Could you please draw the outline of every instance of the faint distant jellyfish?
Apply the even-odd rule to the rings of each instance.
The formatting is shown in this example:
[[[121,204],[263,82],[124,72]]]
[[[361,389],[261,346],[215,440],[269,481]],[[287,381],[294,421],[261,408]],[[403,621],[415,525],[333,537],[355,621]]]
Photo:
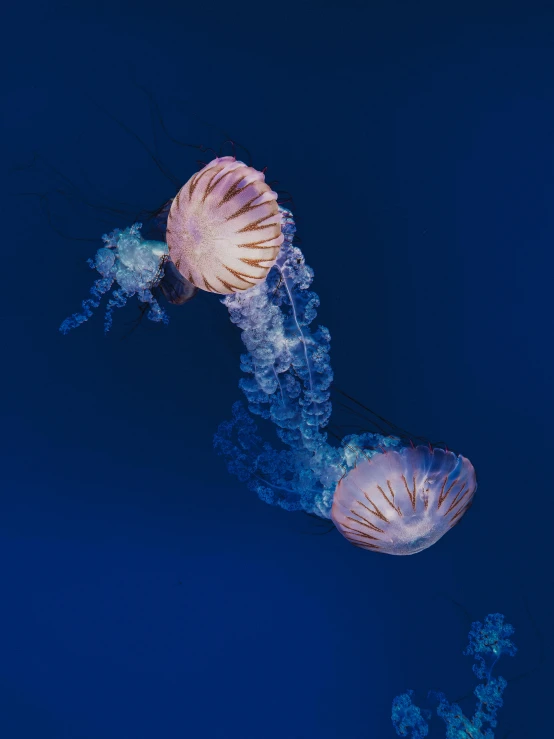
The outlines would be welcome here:
[[[263,173],[230,156],[215,159],[190,178],[174,199],[168,216],[166,236],[170,256],[176,267],[186,280],[201,289],[222,294],[228,294],[248,289],[265,279],[277,256],[283,240],[281,228],[281,215],[277,201],[278,196],[267,184]]]
[[[473,672],[481,682],[476,686],[473,692],[477,699],[473,715],[466,715],[458,703],[451,703],[443,692],[431,690],[428,694],[428,704],[433,705],[433,710],[421,708],[413,702],[414,690],[409,690],[395,697],[392,703],[392,722],[398,736],[416,739],[423,739],[429,735],[429,723],[434,713],[444,721],[447,739],[494,739],[497,722],[497,712],[504,705],[503,694],[509,682],[503,676],[493,676],[493,672],[502,655],[514,656],[517,652],[517,648],[510,638],[515,632],[513,625],[504,622],[504,615],[497,613],[486,615],[484,622],[473,622],[469,634],[469,643],[463,653],[474,657]],[[502,736],[508,737],[511,731]]]
[[[339,531],[349,542],[366,549],[396,555],[414,554],[432,545],[460,520],[471,504],[476,488],[475,470],[467,458],[442,449],[428,446],[407,447],[384,451],[363,459],[338,483],[333,499],[331,518]]]
[[[103,236],[104,246],[99,249],[93,259],[88,259],[88,264],[100,274],[100,279],[96,280],[90,290],[91,297],[82,301],[82,312],[73,314],[64,320],[60,327],[60,331],[65,334],[80,325],[91,317],[94,309],[99,307],[102,297],[116,285],[106,307],[104,326],[107,333],[112,324],[114,309],[123,307],[129,298],[136,295],[139,301],[149,307],[148,319],[158,322],[167,322],[167,314],[159,304],[153,291],[164,278],[164,263],[169,260],[167,247],[164,242],[145,240],[141,234],[142,224],[138,223],[123,230],[117,229]],[[191,294],[195,289],[191,286]],[[177,290],[173,284],[173,291]]]
[[[142,223],[137,223],[124,230],[117,229],[102,238],[105,244],[88,264],[101,275],[90,290],[91,297],[82,302],[82,312],[74,314],[63,321],[60,330],[66,333],[90,318],[103,296],[116,286],[106,308],[105,331],[111,328],[113,310],[124,305],[129,298],[137,295],[139,302],[150,305],[147,315],[150,320],[167,322],[168,316],[156,297],[157,288],[171,304],[181,305],[193,298],[198,289],[224,294],[248,289],[264,280],[275,261],[282,243],[281,216],[276,194],[265,181],[263,173],[228,155],[216,158],[193,176],[154,216],[153,225],[168,242],[145,239],[141,233]]]

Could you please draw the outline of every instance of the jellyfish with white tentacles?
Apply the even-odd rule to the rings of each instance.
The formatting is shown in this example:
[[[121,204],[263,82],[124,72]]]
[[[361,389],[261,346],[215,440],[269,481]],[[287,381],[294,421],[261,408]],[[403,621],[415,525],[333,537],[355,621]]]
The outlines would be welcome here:
[[[337,446],[329,442],[327,430],[331,414],[331,385],[333,378],[329,355],[330,334],[325,327],[310,330],[320,299],[310,288],[314,273],[305,263],[302,253],[293,243],[295,227],[291,212],[282,208],[284,241],[274,267],[266,280],[251,289],[228,296],[222,301],[229,309],[231,320],[240,327],[247,353],[241,357],[241,367],[248,376],[239,382],[247,401],[247,410],[240,402],[234,405],[232,420],[221,424],[215,437],[215,448],[228,459],[228,467],[266,502],[330,519],[349,542],[366,550],[397,555],[415,554],[435,543],[460,520],[470,506],[476,489],[475,469],[467,458],[439,446],[415,444],[409,435],[379,417],[379,430],[345,436]],[[253,417],[272,420],[282,446],[277,448],[261,437]]]
[[[467,458],[439,446],[416,444],[394,425],[344,437],[339,444],[331,444],[328,433],[333,375],[329,358],[330,336],[325,326],[312,330],[320,298],[310,289],[314,274],[294,240],[296,228],[291,211],[279,204],[263,173],[231,157],[217,157],[192,177],[160,212],[165,241],[144,240],[139,224],[110,233],[92,264],[100,274],[81,313],[72,315],[60,326],[63,334],[87,320],[114,283],[118,285],[107,305],[106,330],[111,326],[113,310],[134,295],[150,306],[148,317],[155,321],[168,320],[155,295],[159,290],[170,303],[181,305],[201,291],[223,295],[232,322],[240,328],[247,352],[241,356],[241,368],[247,376],[239,382],[248,404],[235,403],[232,419],[221,424],[214,438],[215,449],[227,459],[228,468],[264,500],[288,510],[300,510],[332,521],[344,537],[354,545],[370,551],[399,555],[413,554],[428,548],[459,522],[471,504],[476,488],[475,470]],[[277,444],[271,443],[259,431],[254,417],[271,422],[277,434]]]

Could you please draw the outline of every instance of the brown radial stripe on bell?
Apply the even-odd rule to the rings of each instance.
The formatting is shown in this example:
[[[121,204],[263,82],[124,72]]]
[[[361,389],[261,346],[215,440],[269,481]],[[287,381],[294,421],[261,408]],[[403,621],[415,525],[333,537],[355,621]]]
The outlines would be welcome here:
[[[230,201],[234,197],[242,192],[254,183],[250,182],[241,187],[238,185],[245,179],[242,176],[241,179],[237,181],[232,183],[228,190],[224,195],[220,202],[219,201],[218,207]],[[249,201],[250,203],[261,195],[257,194],[253,199]]]
[[[413,492],[409,489],[406,477],[402,474],[402,479],[404,483],[405,487],[413,509],[415,512],[416,506],[416,499],[417,495],[415,474],[413,477]]]
[[[270,241],[274,241],[276,237],[271,237],[255,242],[250,242],[241,244],[237,244],[238,248],[263,249],[274,249],[278,252],[280,248],[280,245],[271,244],[267,246],[260,246],[264,243]]]
[[[249,282],[249,280],[258,280],[257,276],[252,276],[247,274],[241,273],[231,268],[224,264],[223,263],[223,267],[240,280],[240,281],[245,282],[251,286],[253,286],[257,283],[253,282]]]
[[[200,180],[204,175],[209,173],[212,168],[205,168],[197,173],[190,179],[189,186],[189,201],[194,193],[194,192],[197,187]]]
[[[389,498],[381,486],[376,486],[381,493],[385,500],[401,518],[402,514],[400,509],[395,503],[395,494],[392,488],[392,486],[389,480],[387,480],[387,486],[391,496],[390,500]]]
[[[454,486],[458,482],[458,478],[454,480],[446,492],[444,492],[445,487],[448,480],[448,476],[445,476],[444,480],[438,500],[437,507],[438,511],[442,505],[444,501],[448,496]]]
[[[379,541],[379,538],[355,528],[347,525],[348,524],[342,524],[343,528],[353,533],[358,536],[376,541]]]
[[[228,221],[262,206],[269,204],[269,201],[263,201],[254,205],[251,204],[262,195],[258,194],[240,208],[234,213],[226,218],[227,222]],[[226,201],[225,199],[220,202],[219,207]]]
[[[205,284],[206,288],[207,291],[216,292],[218,291],[216,290],[215,290],[207,280],[205,276],[203,275],[202,274],[202,278]]]
[[[222,278],[218,276],[219,281],[229,290],[232,292],[236,292],[238,290],[243,290],[246,289],[238,286],[234,286],[227,282]]]
[[[358,517],[357,519],[350,516],[345,517],[349,520],[358,525],[364,526],[370,529],[379,533],[384,533],[384,530],[378,527],[370,521],[361,515],[354,511],[355,510],[350,509],[350,511],[353,515]]]
[[[362,491],[364,496],[368,502],[372,507],[371,509],[367,506],[360,500],[355,501],[370,513],[376,516],[386,523],[390,523],[390,522],[375,503],[371,500],[366,492]],[[382,493],[382,489],[378,486],[377,486],[381,491]]]
[[[462,486],[458,492],[455,496],[454,499],[445,513],[445,516],[453,510],[461,501],[468,493],[470,490],[469,486],[466,489],[467,482],[464,482]],[[466,488],[464,493],[462,494],[463,489]]]
[[[268,228],[277,228],[280,230],[279,224],[273,223],[264,224],[262,222],[270,218],[275,214],[270,214],[252,222],[238,231],[237,233],[240,233],[257,230],[262,230]]]
[[[210,179],[207,184],[205,190],[204,194],[202,198],[202,202],[206,202],[206,199],[223,179],[228,176],[233,174],[233,169],[223,173],[222,177],[218,177],[222,170],[220,168]]]
[[[268,271],[270,268],[269,266],[260,264],[263,262],[272,261],[274,260],[272,258],[258,259],[240,258],[240,261],[250,266],[251,266]]]

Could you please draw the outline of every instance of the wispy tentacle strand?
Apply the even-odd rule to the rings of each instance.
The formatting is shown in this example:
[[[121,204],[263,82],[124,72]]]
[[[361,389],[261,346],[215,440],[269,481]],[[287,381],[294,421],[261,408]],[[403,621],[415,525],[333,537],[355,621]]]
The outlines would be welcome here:
[[[222,301],[228,308],[231,320],[240,328],[247,351],[241,358],[241,369],[249,376],[240,380],[240,386],[246,397],[250,413],[273,422],[284,447],[280,452],[261,439],[253,420],[240,404],[235,404],[233,420],[220,425],[214,440],[216,448],[230,460],[230,468],[265,500],[291,510],[302,510],[329,518],[333,496],[338,480],[356,461],[358,454],[353,450],[359,437],[349,437],[354,446],[336,448],[328,444],[325,429],[331,414],[330,387],[333,377],[329,356],[330,336],[328,329],[322,326],[313,331],[311,325],[316,317],[320,299],[310,288],[314,272],[305,262],[302,252],[293,242],[296,227],[291,211],[281,207],[284,240],[277,260],[266,281],[246,291],[228,296]]]

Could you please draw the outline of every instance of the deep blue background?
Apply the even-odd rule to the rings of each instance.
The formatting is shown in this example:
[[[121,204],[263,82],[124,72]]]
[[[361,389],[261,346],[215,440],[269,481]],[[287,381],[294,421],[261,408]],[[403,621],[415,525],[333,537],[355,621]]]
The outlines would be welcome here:
[[[518,657],[505,659],[499,672],[511,679],[497,737],[513,739],[548,736],[552,649],[553,394],[554,140],[554,12],[545,4],[445,4],[288,1],[280,4],[56,2],[33,1],[12,6],[2,36],[3,198],[1,345],[0,654],[0,733],[10,739],[232,738],[249,739],[391,739],[390,706],[393,696],[409,687],[442,689],[453,699],[469,693],[475,682],[464,649],[470,620],[500,610],[517,628]],[[171,135],[218,148],[227,132],[252,150],[255,164],[293,194],[302,243],[321,301],[320,321],[331,329],[333,367],[340,387],[398,423],[464,452],[477,467],[480,485],[474,506],[461,525],[428,551],[402,559],[352,549],[337,533],[319,537],[310,519],[266,506],[230,476],[212,450],[212,433],[238,397],[240,339],[214,295],[205,294],[172,314],[170,326],[143,325],[123,341],[137,304],[117,315],[113,332],[104,339],[101,314],[65,338],[56,332],[61,320],[78,307],[94,277],[84,263],[100,243],[65,239],[48,224],[47,209],[58,232],[94,240],[108,229],[130,225],[133,216],[102,212],[98,205],[156,208],[175,192],[137,141],[96,106],[102,105],[154,147],[149,104],[134,82],[154,91]],[[183,183],[196,170],[196,152],[172,145],[158,132],[159,155]]]

